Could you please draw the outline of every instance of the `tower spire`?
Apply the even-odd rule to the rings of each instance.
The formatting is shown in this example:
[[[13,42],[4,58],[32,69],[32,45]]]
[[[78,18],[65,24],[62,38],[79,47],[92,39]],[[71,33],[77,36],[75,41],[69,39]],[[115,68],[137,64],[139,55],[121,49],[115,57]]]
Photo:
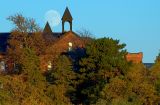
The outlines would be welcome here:
[[[63,15],[62,20],[63,21],[72,21],[73,19],[71,14],[67,6]]]
[[[48,20],[43,31],[44,34],[52,34],[52,30],[50,26]]]
[[[52,42],[53,37],[53,33],[51,28],[48,22],[47,22],[43,31],[43,38],[48,42]]]
[[[64,33],[64,26],[65,22],[69,22],[70,26],[70,31],[72,31],[72,21],[73,19],[71,14],[67,6],[66,8],[62,18],[62,33]]]

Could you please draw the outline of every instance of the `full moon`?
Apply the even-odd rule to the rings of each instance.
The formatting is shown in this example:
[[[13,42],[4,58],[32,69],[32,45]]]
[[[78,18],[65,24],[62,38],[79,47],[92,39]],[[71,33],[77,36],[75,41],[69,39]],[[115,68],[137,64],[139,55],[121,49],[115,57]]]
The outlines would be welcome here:
[[[61,18],[59,12],[55,10],[50,10],[46,12],[45,15],[45,22],[47,22],[47,20],[52,28],[55,26],[58,26],[60,24]]]

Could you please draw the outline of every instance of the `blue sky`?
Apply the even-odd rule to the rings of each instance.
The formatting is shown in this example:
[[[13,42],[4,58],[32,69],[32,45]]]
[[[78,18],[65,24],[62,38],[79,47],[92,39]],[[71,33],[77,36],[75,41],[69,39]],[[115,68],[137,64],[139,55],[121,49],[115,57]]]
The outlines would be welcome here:
[[[160,47],[160,0],[1,0],[0,13],[0,32],[9,32],[14,26],[8,21],[5,19],[9,16],[17,13],[21,13],[25,16],[35,18],[37,22],[43,29],[45,22],[45,13],[50,10],[55,10],[59,12],[61,17],[67,5],[71,12],[74,19],[73,24],[73,30],[76,31],[82,29],[80,28],[85,28],[89,30],[94,34],[96,38],[103,37],[111,37],[115,39],[119,39],[121,43],[127,43],[126,49],[130,52],[143,52],[144,56],[143,61],[146,62],[154,62],[155,57],[158,55]],[[52,29],[55,31],[61,31],[61,23]]]

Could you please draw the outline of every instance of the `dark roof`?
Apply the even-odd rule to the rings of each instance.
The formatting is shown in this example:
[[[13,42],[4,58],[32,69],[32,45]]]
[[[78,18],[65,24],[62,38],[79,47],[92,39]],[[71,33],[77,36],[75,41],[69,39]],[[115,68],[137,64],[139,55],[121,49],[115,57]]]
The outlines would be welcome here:
[[[128,54],[143,54],[143,52],[133,53],[128,52]]]
[[[6,52],[7,44],[7,40],[9,39],[10,33],[0,33],[0,53],[5,53]]]
[[[59,38],[59,37],[63,36],[63,34],[59,32],[56,32],[52,33],[53,37]]]
[[[155,64],[153,63],[143,63],[146,67],[146,68],[150,68]]]
[[[57,32],[55,32],[53,33],[51,28],[48,22],[47,22],[43,31],[43,36],[46,40],[50,41],[48,40],[52,41],[62,36],[64,34]]]
[[[71,14],[68,8],[69,7],[67,7],[63,15],[62,20],[65,21],[72,21],[73,19]]]
[[[47,22],[43,31],[44,34],[52,34],[52,30],[48,22]]]
[[[7,42],[9,38],[9,36],[12,34],[10,33],[0,33],[0,53],[5,53],[7,48]],[[52,31],[51,36],[54,42],[54,40],[60,38],[62,35],[63,37],[63,34],[58,32],[53,33]]]

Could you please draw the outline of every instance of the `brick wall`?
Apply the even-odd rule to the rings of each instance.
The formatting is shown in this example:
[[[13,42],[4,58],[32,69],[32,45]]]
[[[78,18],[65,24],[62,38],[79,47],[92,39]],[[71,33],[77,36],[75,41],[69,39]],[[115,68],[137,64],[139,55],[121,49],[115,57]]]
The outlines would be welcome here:
[[[71,31],[66,33],[59,39],[61,40],[59,40],[53,45],[56,46],[57,50],[61,51],[59,52],[64,52],[68,51],[69,46],[69,42],[71,42],[73,46],[72,45],[73,48],[80,47],[84,47],[84,44],[81,38],[73,33],[73,31],[72,33]]]
[[[126,56],[126,60],[129,61],[133,62],[134,63],[142,63],[143,55],[143,53],[141,52],[137,53],[128,53]]]
[[[44,73],[46,69],[47,70],[48,61],[51,61],[55,58],[62,53],[69,51],[69,43],[72,43],[72,49],[79,47],[81,48],[85,46],[85,43],[83,39],[82,39],[74,33],[70,31],[70,32],[65,33],[63,36],[62,36],[56,41],[55,42],[52,46],[47,49],[46,50],[46,55],[42,56],[40,62],[41,60],[41,69],[44,70]]]

